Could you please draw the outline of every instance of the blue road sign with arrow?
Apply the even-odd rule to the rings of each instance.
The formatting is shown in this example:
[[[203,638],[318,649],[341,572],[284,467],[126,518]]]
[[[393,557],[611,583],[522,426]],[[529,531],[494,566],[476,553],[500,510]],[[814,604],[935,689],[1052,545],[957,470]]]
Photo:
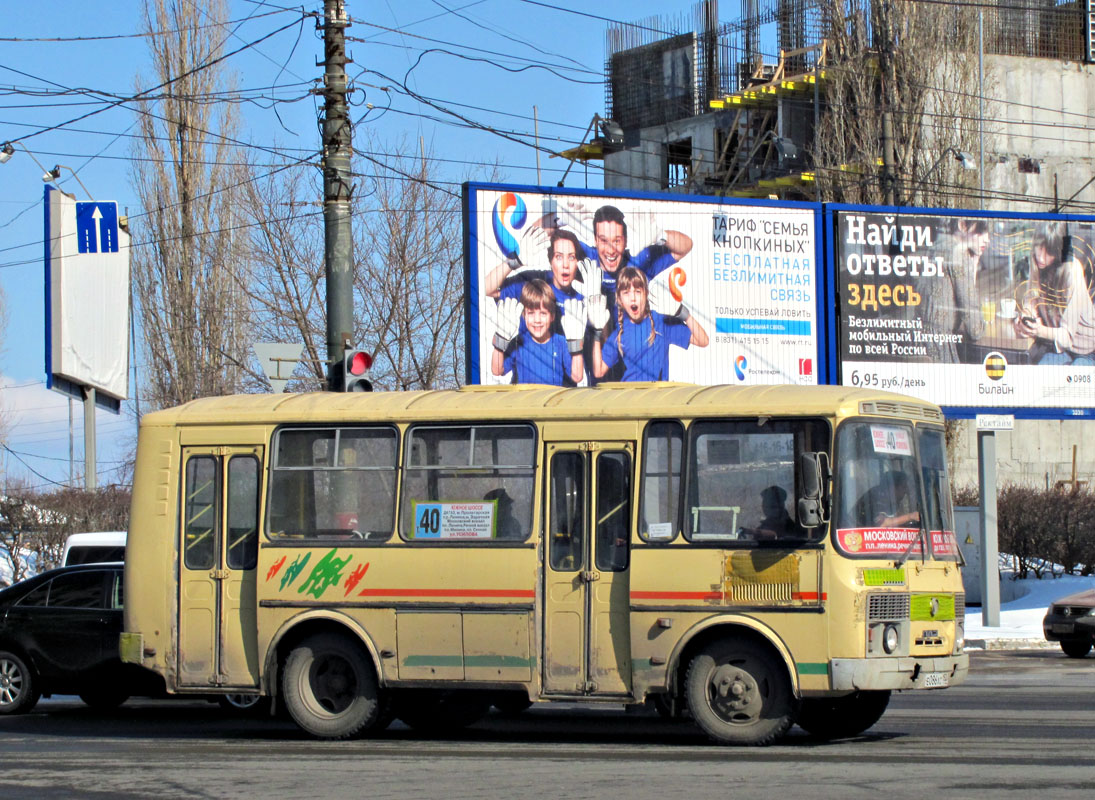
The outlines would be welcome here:
[[[76,202],[76,215],[78,246],[78,253],[118,253],[118,223],[117,202]]]

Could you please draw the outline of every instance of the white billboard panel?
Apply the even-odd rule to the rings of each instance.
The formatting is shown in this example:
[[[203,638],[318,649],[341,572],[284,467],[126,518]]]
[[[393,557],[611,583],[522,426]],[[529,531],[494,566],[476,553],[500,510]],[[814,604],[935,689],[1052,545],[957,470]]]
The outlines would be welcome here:
[[[53,187],[46,187],[46,228],[48,235],[46,246],[46,372],[51,386],[62,381],[93,388],[117,400],[126,399],[128,386],[129,234],[120,227],[117,204],[112,202],[81,202]]]
[[[819,382],[819,256],[818,207],[810,204],[732,203],[703,198],[627,197],[530,187],[467,185],[466,192],[469,382],[587,385],[616,380],[671,380],[706,384],[815,384]]]
[[[839,352],[842,384],[894,390],[950,407],[1014,409],[1025,408],[1089,408],[1095,406],[1095,305],[1091,299],[1095,275],[1095,221],[1051,215],[955,214],[862,208],[836,211],[836,265],[840,307]]]

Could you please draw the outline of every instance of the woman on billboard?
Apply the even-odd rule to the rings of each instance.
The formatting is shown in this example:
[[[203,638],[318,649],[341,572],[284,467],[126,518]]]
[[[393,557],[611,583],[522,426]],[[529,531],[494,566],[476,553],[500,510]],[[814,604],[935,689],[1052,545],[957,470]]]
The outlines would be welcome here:
[[[1031,358],[1037,363],[1055,365],[1095,366],[1095,312],[1082,267],[1066,250],[1066,236],[1063,222],[1054,221],[1041,224],[1036,228],[1031,247],[1029,284],[1021,303],[1015,326],[1017,335],[1036,340],[1041,353]]]

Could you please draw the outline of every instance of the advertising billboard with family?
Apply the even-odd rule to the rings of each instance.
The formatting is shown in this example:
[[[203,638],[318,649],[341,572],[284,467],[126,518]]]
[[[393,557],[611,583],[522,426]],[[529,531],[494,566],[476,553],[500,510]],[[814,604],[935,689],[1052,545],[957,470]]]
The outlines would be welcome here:
[[[470,384],[533,383],[564,386],[591,385],[606,381],[676,380],[703,384],[818,384],[820,277],[819,206],[806,203],[720,202],[713,198],[665,199],[529,187],[467,184],[464,194]]]
[[[1046,215],[976,215],[923,212],[896,214],[879,210],[836,210],[835,252],[840,302],[839,350],[842,384],[888,389],[921,397],[945,406],[1054,408],[1090,406],[1095,397],[1095,313],[1091,292],[1095,251],[1095,221]]]

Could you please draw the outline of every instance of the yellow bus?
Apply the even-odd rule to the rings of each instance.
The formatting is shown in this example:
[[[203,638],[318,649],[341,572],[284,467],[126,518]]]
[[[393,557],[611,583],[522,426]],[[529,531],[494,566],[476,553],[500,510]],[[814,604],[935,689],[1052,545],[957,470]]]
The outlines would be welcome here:
[[[535,702],[652,703],[665,714],[687,714],[717,743],[770,744],[796,724],[817,737],[857,735],[880,719],[892,691],[942,688],[963,682],[969,666],[963,647],[964,603],[946,468],[943,416],[932,404],[889,393],[836,387],[742,387],[620,383],[580,389],[522,386],[373,394],[248,395],[198,400],[141,420],[126,566],[123,659],[159,673],[172,694],[251,693],[272,696],[306,733],[327,739],[376,733],[394,718],[425,730],[468,725],[495,707],[517,711]]]

